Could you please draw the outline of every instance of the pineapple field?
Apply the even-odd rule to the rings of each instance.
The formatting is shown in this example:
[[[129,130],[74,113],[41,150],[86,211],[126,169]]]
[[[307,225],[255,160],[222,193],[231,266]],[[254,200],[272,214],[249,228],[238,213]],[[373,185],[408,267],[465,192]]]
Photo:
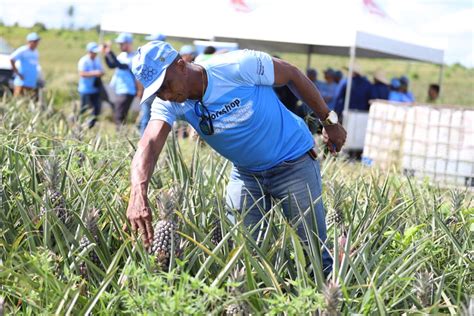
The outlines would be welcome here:
[[[278,202],[267,215],[258,240],[253,240],[251,231],[242,224],[242,215],[233,213],[233,222],[224,204],[230,164],[197,140],[170,137],[152,178],[149,195],[150,204],[153,209],[155,234],[151,249],[145,249],[140,241],[125,227],[129,188],[129,168],[139,135],[131,125],[115,133],[103,120],[94,130],[84,129],[82,120],[55,108],[52,103],[39,105],[29,101],[4,98],[0,103],[0,163],[1,169],[0,206],[0,314],[37,315],[84,315],[380,315],[395,314],[472,315],[474,307],[474,206],[472,192],[459,188],[441,188],[400,175],[397,170],[384,171],[332,158],[322,159],[323,194],[328,226],[328,247],[334,259],[333,273],[326,279],[321,270],[320,247],[316,239],[302,244],[291,224],[286,221]]]

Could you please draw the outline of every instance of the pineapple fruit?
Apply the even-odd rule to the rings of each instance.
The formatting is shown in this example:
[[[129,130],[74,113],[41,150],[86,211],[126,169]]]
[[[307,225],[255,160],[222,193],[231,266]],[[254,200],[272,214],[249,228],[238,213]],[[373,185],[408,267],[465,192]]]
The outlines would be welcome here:
[[[173,214],[179,204],[180,194],[176,186],[167,191],[161,191],[158,197],[157,201],[160,219],[154,228],[154,236],[151,247],[151,254],[156,256],[158,266],[162,269],[166,269],[169,267],[173,250],[175,256],[179,256],[181,252],[179,242],[180,244],[179,236],[177,232],[178,225],[174,219]]]
[[[229,291],[234,297],[238,297],[241,294],[245,275],[244,267],[240,269],[236,268],[232,272],[230,278],[231,278],[231,282],[233,286],[229,287]],[[239,316],[250,315],[250,310],[248,305],[244,302],[236,302],[238,303],[233,303],[227,306],[225,310],[225,316]]]
[[[221,241],[223,237],[222,236],[222,232],[220,222],[221,221],[217,220],[215,222],[214,220],[212,234],[210,240],[216,247]]]
[[[333,211],[334,212],[329,213],[327,217],[327,221],[328,225],[332,224],[339,225],[343,223],[343,219],[344,219],[342,211],[340,208],[338,208]]]
[[[97,209],[93,209],[86,215],[85,226],[89,232],[93,239],[92,242],[86,234],[81,238],[79,247],[80,251],[86,248],[92,243],[98,243],[99,239],[98,230],[98,226],[97,224],[99,216],[99,212]],[[88,256],[90,261],[94,263],[96,266],[100,266],[101,264],[100,260],[95,251],[90,249]],[[88,272],[86,262],[82,261],[79,266],[79,270],[82,277],[87,278]]]

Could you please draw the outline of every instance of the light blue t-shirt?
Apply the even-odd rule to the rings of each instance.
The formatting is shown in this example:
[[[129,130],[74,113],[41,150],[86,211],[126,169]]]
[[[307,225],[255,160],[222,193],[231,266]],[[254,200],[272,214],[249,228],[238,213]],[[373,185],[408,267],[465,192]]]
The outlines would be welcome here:
[[[24,77],[23,81],[19,76],[15,75],[14,82],[14,86],[21,86],[31,88],[35,88],[37,87],[39,60],[38,49],[32,50],[26,45],[20,47],[16,50],[10,55],[10,59],[15,60],[15,64],[20,74]]]
[[[136,95],[136,90],[135,79],[131,71],[132,65],[132,59],[136,52],[131,52],[129,53],[125,52],[121,52],[117,57],[117,59],[120,63],[128,65],[129,69],[121,69],[117,68],[111,80],[110,85],[116,94],[125,94]]]
[[[271,56],[265,53],[247,50],[239,50],[215,56],[201,65],[206,69],[208,80],[208,85],[202,101],[209,111],[214,127],[214,134],[209,136],[203,134],[199,127],[199,119],[194,109],[196,100],[188,100],[183,103],[167,102],[156,97],[151,110],[151,120],[163,120],[172,126],[175,120],[184,120],[190,123],[203,139],[220,154],[234,163],[235,167],[240,167],[253,171],[260,171],[269,169],[285,161],[295,159],[301,156],[314,146],[314,142],[312,136],[305,122],[288,110],[279,100],[272,87],[274,83],[274,68]]]
[[[104,71],[99,57],[96,56],[94,59],[91,59],[89,53],[80,59],[78,63],[78,72],[85,71],[85,72],[92,71],[98,71],[96,70]],[[94,82],[97,77],[82,77],[81,75],[78,85],[78,89],[79,93],[84,94],[91,94],[99,92],[99,88],[94,86]]]
[[[409,103],[414,101],[410,98],[409,98],[407,94],[397,91],[390,91],[389,97],[388,100],[398,102],[400,102]]]

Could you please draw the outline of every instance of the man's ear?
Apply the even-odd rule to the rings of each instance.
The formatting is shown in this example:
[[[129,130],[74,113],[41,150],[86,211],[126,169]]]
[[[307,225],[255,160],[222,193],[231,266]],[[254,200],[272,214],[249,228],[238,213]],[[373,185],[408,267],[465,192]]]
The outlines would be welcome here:
[[[179,72],[184,73],[186,73],[187,70],[186,63],[182,58],[179,58],[176,62],[176,68],[177,68]]]

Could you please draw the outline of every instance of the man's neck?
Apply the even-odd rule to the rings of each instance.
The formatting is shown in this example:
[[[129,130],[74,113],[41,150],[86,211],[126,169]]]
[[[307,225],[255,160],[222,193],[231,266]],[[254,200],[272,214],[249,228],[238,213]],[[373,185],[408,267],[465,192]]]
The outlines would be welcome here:
[[[207,74],[204,67],[194,64],[188,64],[189,70],[188,82],[190,89],[189,99],[196,100],[202,100],[204,96],[205,91],[207,87],[208,80],[207,79]]]

